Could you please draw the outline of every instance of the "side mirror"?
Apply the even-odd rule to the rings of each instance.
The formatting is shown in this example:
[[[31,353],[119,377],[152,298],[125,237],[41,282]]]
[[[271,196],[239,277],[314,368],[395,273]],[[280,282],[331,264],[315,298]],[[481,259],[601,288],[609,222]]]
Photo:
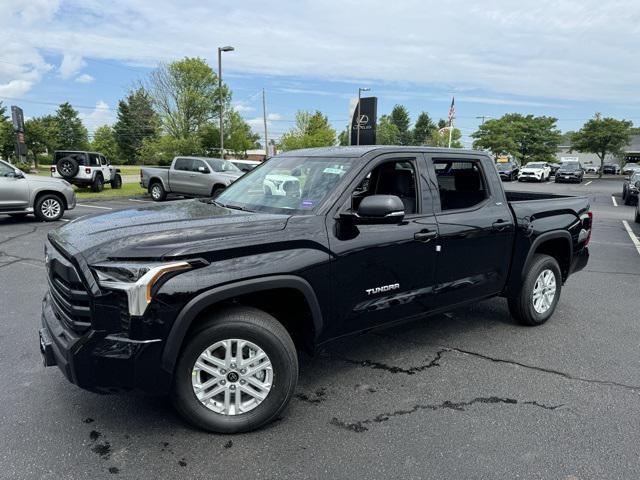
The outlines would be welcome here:
[[[359,224],[396,224],[403,220],[405,214],[404,209],[404,205],[401,199],[394,195],[371,195],[362,199],[356,213],[352,213],[349,215],[354,223]]]
[[[206,167],[202,166],[201,166],[197,168],[200,173],[209,173],[209,171]]]
[[[17,179],[24,179],[25,177],[24,173],[20,170],[18,169],[14,169],[13,177]]]

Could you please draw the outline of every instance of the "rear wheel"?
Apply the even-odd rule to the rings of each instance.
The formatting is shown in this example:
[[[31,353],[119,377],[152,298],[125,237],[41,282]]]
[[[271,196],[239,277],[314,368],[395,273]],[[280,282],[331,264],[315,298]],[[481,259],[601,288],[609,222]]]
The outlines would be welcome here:
[[[157,202],[164,201],[166,198],[166,192],[161,183],[157,182],[154,183],[150,185],[149,192],[153,200]]]
[[[526,274],[519,292],[514,296],[508,298],[508,304],[511,315],[522,324],[530,326],[535,326],[543,324],[551,317],[555,310],[561,293],[562,279],[558,262],[551,256],[540,254],[535,254]]]
[[[34,207],[34,213],[37,219],[41,221],[50,222],[59,220],[63,216],[65,209],[64,204],[58,196],[51,194],[47,194],[38,198]]]
[[[91,186],[91,190],[94,192],[101,192],[104,188],[104,181],[102,175],[96,175],[96,176]]]
[[[214,198],[216,197],[225,190],[225,187],[220,185],[216,185],[218,186],[214,186],[212,190],[211,197]]]
[[[256,308],[239,307],[222,311],[210,317],[205,324],[190,337],[180,355],[175,371],[172,392],[172,400],[177,411],[190,423],[205,430],[222,433],[234,433],[254,430],[272,421],[285,409],[295,390],[298,374],[298,360],[294,343],[285,328],[272,316]]]
[[[120,174],[116,174],[114,178],[111,182],[111,185],[112,189],[121,189],[122,187],[122,178]]]

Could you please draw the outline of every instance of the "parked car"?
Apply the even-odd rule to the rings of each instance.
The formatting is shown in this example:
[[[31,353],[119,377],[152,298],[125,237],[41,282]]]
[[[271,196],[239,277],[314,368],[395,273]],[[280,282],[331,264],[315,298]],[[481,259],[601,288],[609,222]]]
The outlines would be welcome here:
[[[555,175],[557,171],[560,168],[560,164],[556,163],[548,163],[550,170],[550,176],[555,176]]]
[[[549,180],[551,174],[551,170],[549,164],[545,162],[529,162],[519,171],[518,181],[536,181],[541,182]]]
[[[581,166],[579,162],[575,161],[568,161],[562,163],[556,173],[555,178],[555,183],[566,182],[573,182],[582,183],[584,175],[584,171]]]
[[[38,220],[48,222],[59,220],[63,216],[65,211],[75,208],[76,200],[74,189],[67,181],[34,175],[28,175],[6,162],[0,160],[0,214],[5,214],[15,218],[20,218],[33,213]]]
[[[506,162],[504,163],[497,163],[496,166],[501,180],[512,181],[518,179],[519,167],[516,163],[510,162]]]
[[[627,205],[632,205],[638,203],[638,193],[640,189],[640,169],[625,179],[623,183],[622,198],[626,206]]]
[[[237,179],[241,177],[244,173],[228,160],[202,157],[185,157],[181,156],[173,159],[170,167],[152,167],[142,168],[140,172],[140,185],[149,192],[154,201],[164,201],[169,193],[198,197],[209,197],[216,196]]]
[[[567,278],[588,263],[592,218],[588,197],[504,191],[492,158],[483,152],[417,147],[359,147],[292,150],[272,158],[255,172],[240,178],[214,199],[196,199],[106,213],[79,219],[51,232],[45,245],[50,289],[42,302],[40,345],[46,365],[58,365],[70,381],[85,389],[107,392],[133,388],[170,394],[177,411],[192,424],[209,431],[229,433],[253,430],[279,417],[295,392],[298,374],[297,349],[313,352],[330,341],[387,324],[436,313],[495,296],[506,297],[511,315],[524,325],[542,325],[552,316]],[[267,176],[284,175],[304,179],[301,196],[266,195],[262,187]]]
[[[636,172],[636,171],[640,171],[640,166],[638,163],[631,162],[627,163],[626,163],[622,170],[622,174],[625,175],[630,175]]]
[[[103,190],[105,184],[110,184],[113,189],[120,189],[122,186],[122,180],[120,170],[112,166],[107,158],[99,152],[75,151],[54,151],[53,164],[50,169],[52,178],[61,178],[76,186],[83,187],[89,187],[95,192],[99,192]]]
[[[263,188],[265,195],[288,196],[286,195],[299,197],[301,193],[300,182],[296,176],[279,174],[270,174],[265,176],[263,183]]]
[[[620,169],[619,165],[611,163],[608,163],[603,165],[603,174],[618,174],[620,173]]]
[[[600,170],[600,167],[597,166],[592,164],[588,164],[583,166],[585,173],[590,174],[598,174]]]
[[[238,169],[246,173],[246,172],[250,171],[259,165],[260,165],[261,162],[252,160],[230,159],[232,160],[228,160],[235,165]]]

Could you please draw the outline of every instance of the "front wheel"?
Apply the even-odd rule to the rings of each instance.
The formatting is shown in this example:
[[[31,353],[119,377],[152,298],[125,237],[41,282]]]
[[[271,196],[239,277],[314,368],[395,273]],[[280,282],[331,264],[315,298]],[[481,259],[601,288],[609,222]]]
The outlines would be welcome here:
[[[298,359],[293,341],[284,326],[266,312],[253,308],[239,307],[222,311],[209,317],[200,329],[193,333],[181,352],[175,372],[172,393],[172,401],[177,411],[190,423],[205,430],[221,433],[236,433],[254,430],[272,421],[285,409],[295,390],[298,374]]]
[[[116,174],[114,178],[111,182],[111,188],[114,189],[121,189],[122,187],[122,178],[120,174]]]
[[[64,204],[58,196],[51,194],[40,196],[34,205],[34,213],[37,219],[41,221],[50,222],[59,220],[63,216],[65,209]]]
[[[522,324],[529,326],[536,326],[545,323],[552,315],[557,305],[561,293],[562,279],[559,265],[555,258],[542,254],[535,254],[526,274],[519,292],[514,296],[508,298],[508,304],[511,315]]]

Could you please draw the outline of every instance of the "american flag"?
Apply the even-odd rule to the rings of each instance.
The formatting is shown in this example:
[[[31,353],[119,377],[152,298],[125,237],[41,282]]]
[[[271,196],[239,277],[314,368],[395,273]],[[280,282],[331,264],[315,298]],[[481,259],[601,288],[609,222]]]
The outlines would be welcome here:
[[[455,97],[452,97],[452,100],[448,115],[448,125],[450,128],[453,124],[453,121],[455,117]]]

